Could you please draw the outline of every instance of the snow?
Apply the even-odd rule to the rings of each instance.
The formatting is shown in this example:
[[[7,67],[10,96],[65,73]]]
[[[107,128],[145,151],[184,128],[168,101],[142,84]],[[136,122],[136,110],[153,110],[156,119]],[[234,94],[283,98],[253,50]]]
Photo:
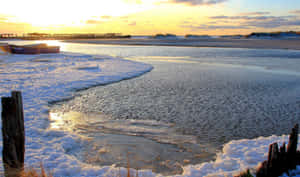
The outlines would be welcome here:
[[[38,167],[41,162],[57,176],[72,176],[77,173],[82,174],[86,174],[82,169],[82,165],[78,159],[68,154],[71,151],[76,151],[86,140],[66,132],[51,130],[49,128],[48,110],[50,102],[65,99],[74,96],[74,90],[101,84],[106,84],[138,76],[153,69],[151,65],[129,61],[118,58],[114,58],[107,56],[96,56],[68,53],[63,53],[59,54],[31,55],[0,55],[0,81],[1,85],[0,92],[0,97],[9,96],[12,90],[18,90],[22,91],[25,115],[26,144],[25,165]],[[2,135],[0,140],[2,141]]]
[[[269,145],[277,141],[281,146],[283,142],[288,142],[288,138],[287,134],[282,136],[261,137],[254,139],[249,140],[247,139],[230,141],[229,143],[225,144],[221,153],[217,154],[217,157],[215,161],[204,163],[198,165],[192,166],[185,166],[183,176],[228,176],[233,176],[238,174],[246,170],[246,169],[250,169],[254,170],[260,163],[267,159]]]
[[[69,53],[60,53],[62,54],[32,55],[0,55],[0,97],[9,96],[11,90],[21,90],[23,94],[25,117],[26,141],[26,152],[25,163],[27,167],[31,166],[39,168],[40,162],[56,176],[120,176],[126,176],[128,169],[116,167],[115,165],[103,167],[89,165],[82,162],[73,155],[81,146],[89,140],[71,133],[48,128],[50,123],[48,117],[49,103],[68,98],[73,97],[76,89],[86,88],[95,85],[106,84],[138,76],[153,69],[151,65],[105,56],[97,56]],[[288,136],[284,135],[282,136],[260,137],[256,139],[246,140],[247,139],[231,141],[224,145],[222,152],[218,153],[215,161],[207,162],[195,165],[183,166],[184,171],[182,175],[176,176],[231,176],[249,168],[255,168],[261,161],[266,160],[269,144],[275,142],[282,143],[288,141]],[[139,176],[163,176],[154,173],[148,170],[138,170]],[[299,167],[292,174],[300,173]],[[135,170],[131,169],[131,174],[136,174]],[[0,148],[2,148],[2,143],[0,143]]]

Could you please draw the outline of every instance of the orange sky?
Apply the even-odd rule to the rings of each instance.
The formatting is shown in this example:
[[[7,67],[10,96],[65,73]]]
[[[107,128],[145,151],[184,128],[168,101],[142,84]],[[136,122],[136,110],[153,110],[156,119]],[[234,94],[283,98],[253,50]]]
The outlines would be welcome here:
[[[173,33],[178,35],[191,34],[207,34],[211,35],[234,34],[246,34],[255,31],[282,31],[293,30],[300,31],[300,10],[294,7],[300,7],[300,3],[293,0],[220,0],[112,0],[108,1],[90,0],[81,1],[75,0],[13,0],[2,2],[0,8],[0,33],[20,33],[35,32],[58,33],[118,33],[138,35],[149,35],[159,33]]]

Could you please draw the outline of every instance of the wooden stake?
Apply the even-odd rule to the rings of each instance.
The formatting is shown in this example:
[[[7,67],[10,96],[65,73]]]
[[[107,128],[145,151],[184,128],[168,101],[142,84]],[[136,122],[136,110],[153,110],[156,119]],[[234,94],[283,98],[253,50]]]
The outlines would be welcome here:
[[[298,130],[299,126],[300,125],[296,124],[291,133],[289,137],[289,142],[287,148],[285,142],[278,150],[278,144],[276,143],[271,144],[269,148],[268,160],[263,162],[259,168],[257,169],[256,176],[259,177],[274,177],[282,175],[283,173],[296,168],[297,167],[295,166],[300,164],[300,153],[297,149],[298,139]]]
[[[23,170],[24,165],[25,147],[25,138],[24,121],[24,117],[22,99],[21,92],[17,91],[12,91],[12,97],[2,97],[2,124],[3,146],[2,157],[6,176],[19,176],[19,172]]]

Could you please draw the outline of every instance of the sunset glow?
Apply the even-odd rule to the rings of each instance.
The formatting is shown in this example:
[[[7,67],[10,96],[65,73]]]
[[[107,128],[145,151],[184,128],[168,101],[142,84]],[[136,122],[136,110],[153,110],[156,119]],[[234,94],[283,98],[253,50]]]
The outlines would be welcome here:
[[[78,1],[66,1],[54,0],[47,2],[48,1],[43,2],[35,0],[19,1],[18,6],[14,6],[7,1],[3,3],[10,8],[3,9],[3,12],[15,17],[18,21],[28,23],[38,27],[43,26],[66,25],[77,25],[91,18],[99,18],[103,16],[121,16],[147,9],[144,5],[132,4],[121,1],[123,0],[100,1],[92,0],[88,0],[83,3]]]
[[[174,33],[181,35],[189,33],[198,34],[243,34],[255,31],[277,31],[300,30],[300,12],[296,7],[300,7],[300,2],[296,2],[292,0],[284,1],[256,0],[252,1],[246,0],[149,0],[114,0],[106,1],[88,0],[84,1],[58,0],[45,0],[41,1],[35,0],[18,0],[16,1],[5,1],[1,3],[0,12],[0,22],[1,26],[0,33],[11,32],[21,33],[32,32],[74,33],[95,33],[120,32],[128,34],[139,34]]]

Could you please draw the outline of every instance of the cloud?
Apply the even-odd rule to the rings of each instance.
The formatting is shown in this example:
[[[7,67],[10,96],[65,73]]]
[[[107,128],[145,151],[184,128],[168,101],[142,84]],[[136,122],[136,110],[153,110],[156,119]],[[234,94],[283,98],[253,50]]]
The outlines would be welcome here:
[[[119,18],[124,19],[128,19],[130,17],[128,16],[122,16]]]
[[[198,29],[196,30],[210,30],[225,29],[248,29],[250,28],[246,26],[234,25],[205,25],[207,24],[194,25],[190,24],[192,25],[181,25],[181,27],[185,28],[189,28],[194,30]]]
[[[205,5],[213,5],[221,3],[228,1],[229,0],[170,0],[166,2],[173,3],[177,3],[184,4],[192,6]]]
[[[1,28],[0,29],[0,33],[24,33],[24,31],[32,29],[32,26],[31,25],[26,23],[20,23],[7,21],[10,19],[2,21],[0,19],[0,24]]]
[[[8,18],[2,17],[0,15],[0,21],[6,21],[7,19]]]
[[[123,0],[124,2],[134,4],[142,4],[142,0]]]
[[[101,16],[102,19],[106,19],[107,20],[113,18],[111,16],[105,15],[106,16]]]
[[[106,22],[112,18],[112,16],[104,15],[105,16],[97,17],[95,16],[90,19],[86,20],[85,23],[91,25],[93,25],[102,24]]]
[[[275,19],[267,21],[257,21],[247,22],[247,25],[254,27],[269,28],[285,27],[290,26],[300,26],[300,20],[290,20],[282,19],[278,18],[280,19]]]
[[[150,0],[152,1],[147,0],[123,0],[123,2],[131,4],[142,4],[146,2],[149,3],[156,4],[173,3],[180,4],[184,4],[193,6],[202,5],[213,5],[225,2],[230,0]],[[150,1],[148,2],[146,1]]]
[[[245,16],[253,16],[266,15],[270,14],[270,12],[249,12],[245,13],[241,13],[238,15]]]
[[[88,20],[84,23],[92,25],[100,24],[103,22],[98,20],[94,20],[90,19],[92,20]]]
[[[137,23],[135,21],[128,24],[130,26],[136,26]]]
[[[296,16],[278,16],[280,17],[276,16],[226,16],[222,15],[220,16],[211,16],[210,19],[219,20],[265,20],[278,19],[291,18]]]
[[[0,13],[0,22],[7,22],[9,19],[9,17],[5,15],[1,15]]]
[[[289,27],[300,27],[300,19],[295,16],[244,16],[240,15],[236,16],[228,16],[222,15],[220,16],[213,16],[208,18],[212,20],[212,21],[207,22],[204,24],[195,24],[189,21],[182,21],[180,27],[184,28],[188,28],[194,30],[207,30],[228,29],[252,29],[263,28],[268,29],[284,27],[284,28]]]
[[[293,10],[295,11],[291,11],[288,13],[296,14],[300,14],[300,10]]]

